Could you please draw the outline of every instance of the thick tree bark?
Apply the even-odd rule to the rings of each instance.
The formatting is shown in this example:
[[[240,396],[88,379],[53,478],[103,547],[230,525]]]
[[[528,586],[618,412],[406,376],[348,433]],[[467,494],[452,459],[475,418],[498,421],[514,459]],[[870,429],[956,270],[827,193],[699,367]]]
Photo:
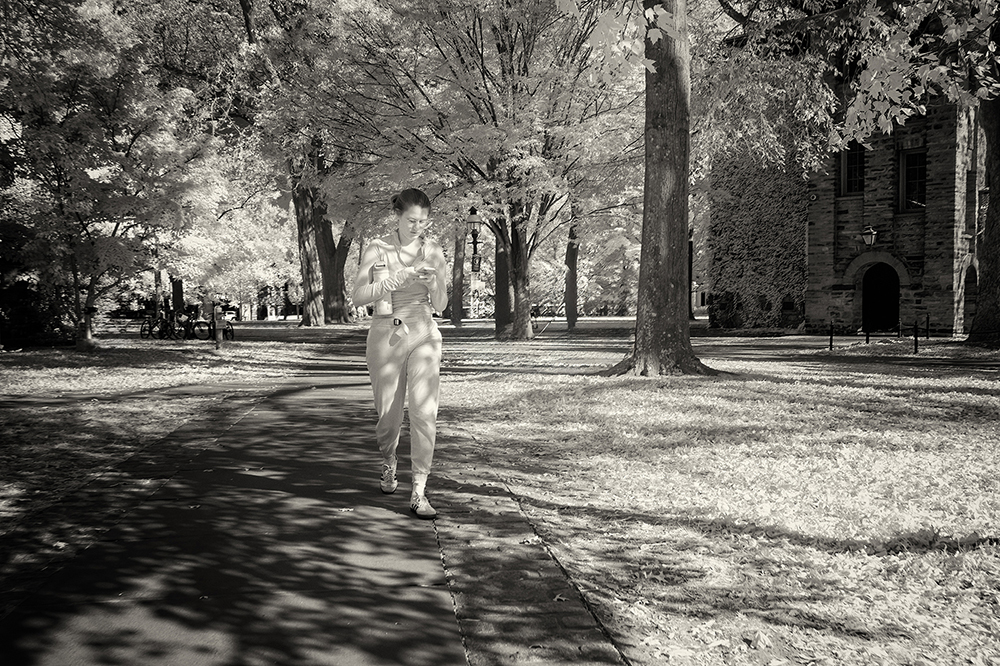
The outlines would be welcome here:
[[[687,35],[686,0],[669,0],[663,3],[675,18],[678,40],[665,34],[656,43],[646,40],[646,57],[653,61],[656,72],[646,72],[644,213],[638,291],[636,338],[632,355],[611,372],[651,375],[710,372],[695,355],[690,342],[688,311],[689,288],[687,263],[689,216],[688,185],[689,171],[690,53]],[[650,10],[662,0],[643,0],[646,11]]]
[[[508,257],[510,271],[509,275],[511,286],[513,290],[513,325],[511,333],[511,340],[529,340],[535,337],[531,319],[530,266],[530,256],[527,239],[527,235],[523,227],[524,219],[518,218],[513,222],[511,232],[511,245]]]
[[[578,265],[579,243],[576,224],[571,224],[569,231],[565,260],[567,268],[565,294],[565,305],[568,331],[574,329],[578,318]]]
[[[317,230],[322,220],[322,212],[319,216],[320,220],[316,220],[316,205],[319,194],[315,189],[298,182],[293,189],[293,201],[296,215],[301,272],[304,295],[301,325],[308,326],[322,325],[324,321],[323,294],[323,282]]]
[[[346,268],[348,256],[353,239],[342,235],[337,245],[333,263],[333,287],[329,296],[324,288],[324,302],[326,323],[349,323],[352,319],[348,304],[348,298],[346,286]]]
[[[509,264],[507,247],[501,238],[497,238],[495,245],[495,306],[494,310],[495,328],[495,336],[498,340],[509,336],[512,322],[511,304],[513,299],[509,275]]]
[[[456,232],[455,237],[454,258],[452,270],[451,317],[452,324],[457,327],[461,326],[463,314],[464,288],[464,268],[466,239],[468,231],[465,226]]]
[[[967,342],[981,344],[1000,344],[1000,98],[981,101],[979,109],[980,120],[985,136],[989,200],[983,229],[976,248],[978,261],[978,295],[975,315]],[[993,27],[994,38],[1000,38],[1000,27]]]
[[[326,207],[323,203],[319,224],[320,230],[318,248],[323,288],[323,296],[324,324],[347,323],[351,321],[351,315],[348,309],[348,301],[345,270],[348,255],[353,239],[353,229],[349,221],[345,222],[339,241],[333,237],[333,223],[326,217]]]

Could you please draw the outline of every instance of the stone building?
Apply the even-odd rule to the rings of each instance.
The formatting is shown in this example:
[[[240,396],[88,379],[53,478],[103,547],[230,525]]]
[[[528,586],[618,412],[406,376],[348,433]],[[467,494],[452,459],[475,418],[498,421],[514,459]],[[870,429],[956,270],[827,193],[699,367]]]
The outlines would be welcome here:
[[[985,144],[973,110],[942,104],[929,108],[927,116],[912,118],[892,135],[873,138],[867,150],[858,144],[830,158],[826,174],[811,177],[808,187],[807,234],[807,278],[804,316],[806,331],[826,332],[831,324],[839,333],[862,332],[912,331],[915,321],[935,334],[953,335],[967,331],[974,313],[977,280],[976,243],[981,204],[985,205]]]
[[[985,144],[974,111],[940,103],[893,132],[829,157],[824,169],[804,181],[791,167],[784,170],[737,167],[748,160],[725,160],[714,170],[708,240],[712,255],[707,282],[711,284],[709,312],[713,327],[802,327],[809,333],[826,333],[832,324],[837,333],[913,331],[914,322],[940,336],[967,333],[974,313],[977,287],[976,235],[985,203]]]

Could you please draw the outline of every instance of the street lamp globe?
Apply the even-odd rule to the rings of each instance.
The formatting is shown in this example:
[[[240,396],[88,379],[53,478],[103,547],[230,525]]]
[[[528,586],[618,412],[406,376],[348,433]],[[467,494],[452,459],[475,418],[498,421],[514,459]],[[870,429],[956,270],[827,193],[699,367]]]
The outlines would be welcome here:
[[[474,237],[477,237],[481,230],[483,219],[477,214],[476,207],[471,207],[467,223]]]

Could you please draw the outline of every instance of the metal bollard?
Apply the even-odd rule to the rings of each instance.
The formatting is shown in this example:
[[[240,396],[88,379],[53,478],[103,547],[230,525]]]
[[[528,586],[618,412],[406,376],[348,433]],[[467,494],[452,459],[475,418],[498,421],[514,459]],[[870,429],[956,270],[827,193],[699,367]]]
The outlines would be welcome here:
[[[914,355],[918,354],[919,348],[919,320],[915,319],[914,324]]]
[[[830,324],[829,335],[829,350],[833,351],[834,345],[834,325],[832,320]]]

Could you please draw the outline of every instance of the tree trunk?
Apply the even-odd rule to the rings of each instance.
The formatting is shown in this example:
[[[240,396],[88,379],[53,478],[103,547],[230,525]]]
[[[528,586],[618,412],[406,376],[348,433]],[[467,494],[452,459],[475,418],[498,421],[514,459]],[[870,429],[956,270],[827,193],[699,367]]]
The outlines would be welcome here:
[[[462,229],[456,231],[455,240],[454,258],[452,272],[451,315],[451,323],[457,327],[461,326],[463,315],[464,287],[464,272],[465,250],[468,228],[464,224]]]
[[[975,314],[967,341],[979,344],[997,344],[1000,340],[1000,97],[980,102],[979,110],[980,120],[985,136],[989,198],[983,230],[976,248],[978,263],[978,294]],[[1000,38],[1000,26],[993,27],[994,38]]]
[[[704,374],[710,372],[695,355],[691,346],[688,316],[689,289],[687,262],[689,215],[688,187],[689,169],[690,55],[687,33],[687,15],[686,0],[668,0],[664,5],[673,15],[678,39],[665,34],[654,43],[646,39],[646,57],[653,61],[656,72],[646,72],[644,205],[635,344],[632,356],[617,366],[612,372],[651,375],[686,373]],[[643,0],[644,7],[648,12],[662,0]]]
[[[694,242],[693,235],[693,229],[689,229],[688,236],[688,259],[687,272],[688,276],[687,280],[688,290],[688,318],[690,322],[695,320],[693,300],[693,295],[691,291],[691,287],[693,283]]]
[[[185,309],[185,305],[183,293],[183,282],[181,278],[174,278],[170,278],[171,286],[171,295],[172,309],[176,312],[183,312]]]
[[[499,339],[509,336],[512,320],[511,307],[513,296],[510,283],[508,253],[506,245],[502,238],[497,238],[495,245],[495,306],[494,310],[495,328],[495,337]]]
[[[157,266],[154,270],[154,312],[159,313],[163,308],[162,280],[161,269]]]
[[[321,210],[317,211],[319,235],[318,251],[322,276],[324,323],[328,324],[349,323],[351,319],[348,304],[345,270],[348,255],[353,238],[353,231],[350,222],[346,222],[340,236],[339,242],[334,238],[332,222],[326,218],[326,205],[321,203]]]
[[[93,316],[97,313],[97,309],[94,305],[96,298],[95,290],[93,284],[88,286],[81,312],[81,318],[78,323],[77,336],[75,343],[77,351],[91,351],[95,350],[97,345],[94,340],[93,321]]]
[[[350,323],[353,318],[348,305],[348,298],[346,286],[346,267],[349,253],[353,240],[342,233],[340,240],[337,245],[333,266],[334,274],[333,278],[334,290],[331,306],[326,308],[326,323]]]
[[[511,234],[511,248],[508,256],[510,284],[513,290],[513,324],[510,339],[515,340],[531,340],[534,336],[531,318],[530,267],[530,257],[524,225],[526,221],[519,216],[512,221]]]
[[[318,191],[297,181],[293,189],[293,199],[297,223],[298,241],[304,298],[301,325],[308,326],[322,325],[324,321],[323,294],[323,280],[320,260],[315,207],[317,203]]]
[[[567,267],[565,293],[565,305],[568,330],[574,330],[578,317],[578,265],[579,243],[576,224],[571,224],[564,263]]]

